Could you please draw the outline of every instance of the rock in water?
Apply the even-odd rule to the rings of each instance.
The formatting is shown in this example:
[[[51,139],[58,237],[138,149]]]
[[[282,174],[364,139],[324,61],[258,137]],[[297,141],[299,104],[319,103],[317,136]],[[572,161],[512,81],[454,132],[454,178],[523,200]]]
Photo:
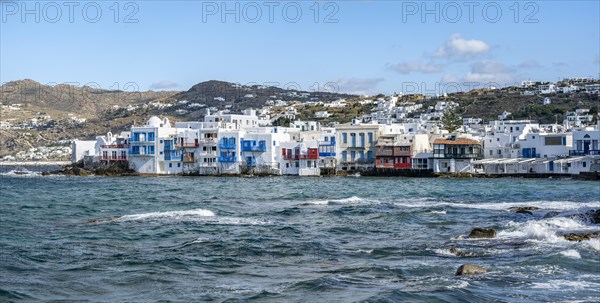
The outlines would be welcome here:
[[[584,233],[578,234],[574,233],[568,234],[563,235],[564,238],[569,241],[575,241],[579,242],[583,240],[589,240],[595,238],[600,238],[600,232],[591,232],[589,233]]]
[[[481,228],[477,227],[472,229],[469,235],[469,238],[495,238],[496,236],[496,230],[492,228]]]
[[[532,215],[534,214],[530,211],[526,210],[517,210],[516,213],[525,214]]]
[[[539,207],[531,206],[525,206],[523,207],[511,207],[508,209],[516,212],[523,211],[532,211],[541,209]]]
[[[586,213],[588,216],[591,222],[592,223],[596,224],[600,224],[600,209],[596,210],[593,210],[589,211]]]
[[[546,213],[543,218],[544,219],[552,218],[557,216],[561,213],[556,211],[552,211],[547,213]]]
[[[456,273],[456,276],[466,275],[470,275],[481,274],[486,272],[486,269],[478,265],[472,264],[464,264],[459,267]]]
[[[465,253],[461,251],[453,245],[452,245],[450,249],[450,253],[454,254],[455,255],[460,257],[464,257],[465,255]]]

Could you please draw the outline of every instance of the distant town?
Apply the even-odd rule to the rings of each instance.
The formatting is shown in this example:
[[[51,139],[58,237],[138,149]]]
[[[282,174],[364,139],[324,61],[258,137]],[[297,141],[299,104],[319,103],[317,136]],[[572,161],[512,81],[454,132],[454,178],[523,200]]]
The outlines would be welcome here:
[[[94,140],[67,140],[72,146],[34,147],[16,154],[3,157],[2,161],[38,161],[51,159],[67,159],[88,169],[119,164],[141,174],[172,175],[180,174],[201,175],[254,174],[311,176],[360,173],[397,175],[450,174],[518,175],[541,174],[578,175],[600,171],[600,126],[598,109],[582,108],[562,113],[563,121],[543,124],[531,119],[513,119],[509,111],[500,112],[496,119],[484,124],[481,117],[460,117],[459,104],[437,95],[412,102],[404,101],[402,93],[387,96],[365,97],[352,105],[343,98],[326,102],[313,98],[300,103],[301,109],[314,108],[311,119],[300,119],[299,103],[277,99],[270,100],[260,109],[249,108],[240,113],[231,113],[231,106],[222,109],[186,100],[179,100],[172,104],[153,102],[143,106],[161,109],[177,106],[192,108],[203,108],[206,112],[202,121],[186,121],[172,122],[166,117],[152,116],[142,125],[132,125],[129,130],[115,133],[108,129]],[[520,87],[512,87],[524,96],[540,95],[542,107],[552,104],[552,95],[582,93],[598,96],[600,87],[597,80],[589,78],[574,78],[555,83],[523,81]],[[54,123],[73,125],[84,123],[86,119],[73,116],[56,122],[43,112],[37,117],[15,125],[7,121],[0,121],[0,127],[4,129],[28,129]],[[335,110],[357,105],[372,107],[369,113],[354,117],[347,123],[323,123]],[[18,111],[20,104],[3,105],[3,110]],[[133,112],[137,106],[129,105],[124,110]],[[295,97],[307,99],[311,96],[299,94]],[[224,97],[214,97],[217,102],[225,101]],[[175,113],[182,114],[186,109],[179,108]],[[424,108],[424,101],[435,103]],[[486,91],[493,91],[498,88],[490,87]],[[120,110],[116,104],[111,110]]]

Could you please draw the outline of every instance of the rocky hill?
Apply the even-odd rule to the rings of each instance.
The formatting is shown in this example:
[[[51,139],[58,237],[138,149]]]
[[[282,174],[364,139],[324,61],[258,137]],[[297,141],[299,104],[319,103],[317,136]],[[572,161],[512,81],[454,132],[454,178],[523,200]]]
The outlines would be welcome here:
[[[277,104],[286,101],[306,102],[311,101],[331,101],[342,98],[347,99],[349,107],[334,109],[321,106],[299,106],[297,116],[305,120],[312,119],[316,110],[328,110],[335,115],[321,121],[346,123],[355,117],[371,112],[373,105],[361,105],[358,96],[325,92],[309,92],[258,85],[245,85],[213,80],[196,84],[187,91],[133,92],[100,89],[62,84],[53,86],[41,84],[31,80],[19,80],[0,85],[0,99],[2,103],[0,114],[0,157],[33,147],[60,144],[60,140],[79,139],[92,139],[109,131],[116,132],[127,130],[134,124],[142,125],[153,115],[170,117],[171,121],[201,120],[209,108],[220,110],[226,109],[233,113],[240,112],[247,108],[260,108],[267,104]],[[482,117],[485,122],[495,119],[505,111],[512,112],[511,119],[533,119],[545,124],[564,120],[564,113],[579,108],[588,108],[592,114],[598,113],[599,95],[582,93],[524,96],[522,89],[512,87],[500,89],[479,89],[432,99],[422,95],[410,95],[402,97],[399,102],[410,101],[424,104],[423,109],[440,101],[454,101],[460,105],[459,114],[463,117]],[[551,99],[551,104],[543,105],[543,101],[546,97]]]

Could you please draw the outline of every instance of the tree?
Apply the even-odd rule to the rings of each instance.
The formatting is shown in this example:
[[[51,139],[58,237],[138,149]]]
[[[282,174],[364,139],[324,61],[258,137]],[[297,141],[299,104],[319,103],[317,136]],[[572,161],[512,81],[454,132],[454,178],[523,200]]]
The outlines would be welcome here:
[[[463,121],[461,117],[457,114],[455,110],[449,110],[442,116],[441,121],[442,127],[447,130],[451,133],[462,127],[463,123]]]
[[[275,126],[289,127],[291,123],[291,119],[287,118],[282,116],[283,117],[280,117],[272,123],[274,127]]]

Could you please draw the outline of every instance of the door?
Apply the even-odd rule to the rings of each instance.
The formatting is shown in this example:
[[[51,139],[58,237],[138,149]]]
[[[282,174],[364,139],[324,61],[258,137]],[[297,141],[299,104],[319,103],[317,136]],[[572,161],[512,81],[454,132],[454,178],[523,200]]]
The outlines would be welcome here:
[[[549,171],[553,172],[554,170],[554,161],[550,161],[549,164]]]

